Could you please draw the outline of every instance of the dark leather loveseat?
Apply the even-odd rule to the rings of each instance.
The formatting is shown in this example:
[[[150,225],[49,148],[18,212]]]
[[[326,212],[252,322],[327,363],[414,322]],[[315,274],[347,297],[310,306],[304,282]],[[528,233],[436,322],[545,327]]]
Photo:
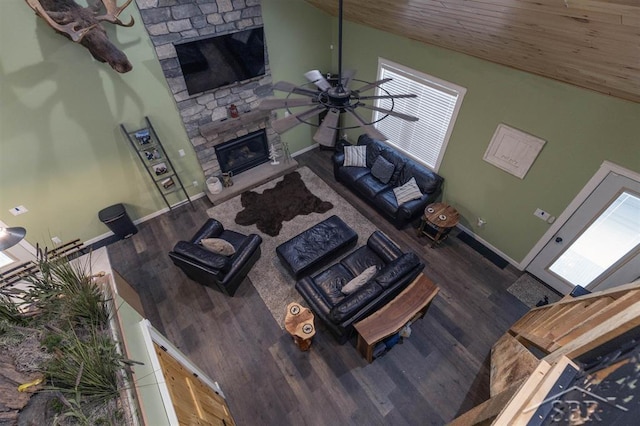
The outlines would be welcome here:
[[[364,318],[390,301],[415,279],[425,266],[414,252],[403,253],[401,249],[382,232],[376,230],[369,238],[366,245],[359,248],[336,264],[313,276],[307,276],[297,282],[295,287],[305,300],[310,308],[327,326],[341,345],[350,337],[354,323]],[[376,265],[377,273],[354,293],[345,296],[341,290],[344,285],[372,265]]]
[[[399,229],[401,229],[421,216],[428,204],[435,202],[441,193],[442,189],[443,178],[426,167],[399,153],[388,145],[373,139],[364,134],[359,137],[357,145],[366,145],[366,167],[356,167],[344,166],[344,148],[349,142],[341,141],[336,145],[337,150],[333,157],[334,178],[346,186],[374,207]],[[393,188],[401,186],[408,182],[413,176],[422,194],[421,198],[408,201],[398,206]],[[380,154],[395,166],[389,182],[385,184],[372,175],[371,168]]]
[[[208,219],[206,223],[201,227],[189,241],[179,241],[169,254],[174,264],[182,269],[189,278],[201,284],[217,289],[230,296],[234,295],[237,289],[261,255],[260,245],[263,239],[257,234],[246,235],[230,230],[225,230],[222,224],[214,219]],[[232,244],[236,252],[231,256],[224,256],[205,249],[201,244],[201,240],[206,238],[219,238],[227,241]]]

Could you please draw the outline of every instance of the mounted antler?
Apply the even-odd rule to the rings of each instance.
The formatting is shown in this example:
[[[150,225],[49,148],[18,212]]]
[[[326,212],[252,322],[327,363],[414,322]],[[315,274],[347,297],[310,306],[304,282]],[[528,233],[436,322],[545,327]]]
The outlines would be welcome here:
[[[101,62],[106,62],[116,71],[122,73],[130,71],[132,67],[125,54],[109,41],[106,32],[100,23],[107,22],[122,26],[129,27],[135,23],[132,16],[130,22],[126,24],[119,19],[119,15],[133,0],[128,0],[121,6],[117,6],[116,0],[103,0],[92,7],[83,7],[71,0],[25,0],[30,7],[53,28],[73,41],[81,44],[87,48],[95,59]],[[99,11],[103,5],[106,13],[99,15]]]
[[[130,21],[128,24],[124,24],[118,17],[123,10],[133,1],[131,0],[127,0],[126,3],[119,7],[117,5],[116,0],[102,0],[102,4],[103,4],[105,8],[107,13],[96,17],[96,20],[109,22],[118,25],[126,27],[130,27],[134,25],[134,20],[132,16]],[[101,7],[96,3],[97,8]]]

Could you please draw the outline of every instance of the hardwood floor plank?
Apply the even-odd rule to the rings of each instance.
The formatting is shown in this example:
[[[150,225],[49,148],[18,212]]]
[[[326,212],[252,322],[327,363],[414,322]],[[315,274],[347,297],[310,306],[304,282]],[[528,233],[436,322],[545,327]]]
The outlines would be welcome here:
[[[288,334],[279,327],[249,279],[244,281],[233,298],[189,280],[171,261],[167,254],[177,241],[189,238],[207,219],[206,210],[211,206],[205,196],[194,201],[194,209],[184,206],[138,225],[139,232],[129,239],[110,244],[108,250],[112,266],[137,290],[149,321],[208,375],[222,387],[237,425],[441,425],[489,397],[488,353],[495,341],[528,309],[505,290],[520,274],[511,265],[501,270],[454,236],[455,232],[438,248],[430,248],[430,239],[418,237],[415,227],[398,230],[367,204],[334,179],[329,151],[312,150],[295,158],[303,166],[307,166],[405,250],[415,251],[426,264],[424,271],[441,289],[425,317],[413,324],[410,338],[370,365],[355,350],[355,337],[343,345],[337,344],[324,325],[316,321],[316,334],[309,352],[300,352]]]

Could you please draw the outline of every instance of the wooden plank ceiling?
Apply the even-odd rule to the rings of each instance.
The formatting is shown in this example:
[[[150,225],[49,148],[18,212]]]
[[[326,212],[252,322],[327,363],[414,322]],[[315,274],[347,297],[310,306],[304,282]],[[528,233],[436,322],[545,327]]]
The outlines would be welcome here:
[[[346,20],[358,23],[412,39],[450,49],[504,65],[632,101],[640,103],[640,0],[344,0],[344,16]],[[338,0],[305,0],[311,4],[333,15],[337,15]]]

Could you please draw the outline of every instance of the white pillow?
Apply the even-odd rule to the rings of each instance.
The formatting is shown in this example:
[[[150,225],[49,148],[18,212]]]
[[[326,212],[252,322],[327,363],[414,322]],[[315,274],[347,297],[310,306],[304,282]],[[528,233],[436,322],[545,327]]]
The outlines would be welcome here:
[[[410,180],[403,185],[399,187],[394,188],[393,191],[397,201],[398,206],[408,201],[421,198],[423,194],[421,192],[413,176]]]
[[[232,244],[225,240],[217,238],[207,238],[201,240],[202,246],[210,251],[214,252],[214,253],[226,256],[231,256],[235,253],[235,249]]]
[[[367,282],[376,274],[377,270],[376,264],[365,270],[342,287],[341,292],[346,295],[348,295],[356,291]]]
[[[366,167],[366,145],[360,146],[345,146],[344,149],[345,158],[344,161],[344,166],[359,167]]]

